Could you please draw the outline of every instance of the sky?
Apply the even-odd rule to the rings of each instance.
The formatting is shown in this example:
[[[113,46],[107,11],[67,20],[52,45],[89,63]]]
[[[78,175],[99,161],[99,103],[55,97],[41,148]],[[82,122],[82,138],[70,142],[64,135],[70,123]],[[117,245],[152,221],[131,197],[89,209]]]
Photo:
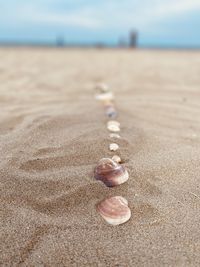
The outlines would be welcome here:
[[[139,46],[161,46],[194,47],[200,47],[200,0],[100,0],[19,0],[0,0],[0,41],[9,42],[50,42],[54,43],[57,37],[62,36],[67,43],[77,43],[81,44],[102,43],[113,45],[117,44],[120,39],[127,39],[130,29],[136,29],[139,34]]]

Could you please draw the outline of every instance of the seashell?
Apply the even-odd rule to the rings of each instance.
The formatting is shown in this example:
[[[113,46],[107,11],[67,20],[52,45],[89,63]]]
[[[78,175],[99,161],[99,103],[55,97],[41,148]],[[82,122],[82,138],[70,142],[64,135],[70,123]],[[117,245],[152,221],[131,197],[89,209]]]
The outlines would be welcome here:
[[[110,125],[115,125],[120,127],[120,123],[118,121],[114,120],[110,120],[110,122],[109,120],[107,124]]]
[[[110,131],[115,132],[120,132],[120,127],[119,127],[115,125],[110,125],[108,127],[107,125],[107,129]]]
[[[117,116],[117,112],[113,106],[111,105],[107,105],[106,108],[106,115],[110,118],[116,118]]]
[[[118,134],[116,133],[110,133],[109,137],[110,135],[110,138],[118,138],[118,139],[122,137]]]
[[[104,83],[101,83],[96,85],[96,89],[102,92],[108,92],[109,90],[109,86],[108,85]]]
[[[118,132],[120,131],[120,123],[116,121],[108,121],[107,126],[107,128],[109,131]]]
[[[111,92],[104,92],[106,93],[101,93],[96,95],[95,98],[96,100],[103,101],[113,100],[114,98],[113,93]]]
[[[110,107],[111,107],[115,106],[113,105],[113,101],[111,100],[104,100],[102,101],[106,109]]]
[[[121,161],[121,159],[118,155],[114,155],[112,158],[112,160],[113,160],[118,163],[122,162]]]
[[[95,167],[94,174],[95,179],[98,180],[102,181],[105,185],[109,187],[113,187],[124,183],[128,180],[129,176],[128,172],[127,171],[124,166],[119,164],[113,160],[109,158],[102,158],[99,162],[97,166]]]
[[[111,151],[115,151],[119,149],[119,145],[115,143],[111,143],[109,146],[109,148]]]
[[[100,215],[104,218],[106,222],[112,225],[119,225],[124,223],[128,221],[131,217],[131,211],[129,207],[128,206],[128,201],[124,198],[121,196],[116,196],[109,198],[105,199],[98,204],[96,208]]]

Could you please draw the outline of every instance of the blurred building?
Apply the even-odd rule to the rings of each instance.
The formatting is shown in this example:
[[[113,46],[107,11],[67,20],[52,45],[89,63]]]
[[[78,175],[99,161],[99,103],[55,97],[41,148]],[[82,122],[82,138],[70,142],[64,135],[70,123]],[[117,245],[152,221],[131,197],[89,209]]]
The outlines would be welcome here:
[[[131,30],[129,37],[129,45],[132,49],[133,48],[137,47],[138,36],[138,32],[135,30]]]

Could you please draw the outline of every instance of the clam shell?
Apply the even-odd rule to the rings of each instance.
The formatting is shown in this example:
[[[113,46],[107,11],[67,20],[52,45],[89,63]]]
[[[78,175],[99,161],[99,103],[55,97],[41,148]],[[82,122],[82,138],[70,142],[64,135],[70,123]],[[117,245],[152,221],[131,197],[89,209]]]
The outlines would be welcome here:
[[[118,126],[114,125],[111,125],[107,126],[107,129],[112,132],[120,132],[120,128]]]
[[[117,121],[115,120],[111,120],[107,122],[107,125],[115,125],[119,127],[120,127],[120,123]]]
[[[95,96],[96,100],[103,101],[103,102],[109,100],[113,100],[114,98],[113,93],[111,92],[104,92],[106,93],[102,93],[98,94]]]
[[[120,123],[116,121],[108,121],[107,125],[107,129],[110,131],[115,132],[119,132],[120,130]]]
[[[114,155],[112,158],[112,160],[113,160],[118,163],[122,162],[121,161],[121,159],[118,155]]]
[[[100,83],[96,85],[96,89],[102,92],[108,92],[109,90],[109,86],[107,84],[103,83]]]
[[[124,198],[121,196],[116,196],[109,198],[105,199],[98,204],[97,206],[97,210],[102,217],[106,220],[106,222],[112,225],[119,225],[124,223],[128,221],[131,217],[131,211],[129,207],[128,206],[128,201]]]
[[[102,102],[106,110],[108,107],[113,107],[113,101],[108,99],[109,100],[103,100]]]
[[[109,148],[111,151],[115,151],[119,149],[119,145],[115,143],[111,143],[109,146]]]
[[[110,138],[118,138],[118,139],[122,137],[118,134],[116,133],[110,133],[109,137],[110,135]]]
[[[119,164],[115,161],[109,158],[105,158],[101,159],[96,167],[95,166],[94,175],[95,179],[98,180],[102,181],[105,185],[109,187],[113,187],[124,183],[128,180],[129,176],[129,175],[127,171],[124,166]]]
[[[109,118],[113,118],[113,119],[117,117],[117,112],[114,107],[113,105],[106,105],[106,114]]]

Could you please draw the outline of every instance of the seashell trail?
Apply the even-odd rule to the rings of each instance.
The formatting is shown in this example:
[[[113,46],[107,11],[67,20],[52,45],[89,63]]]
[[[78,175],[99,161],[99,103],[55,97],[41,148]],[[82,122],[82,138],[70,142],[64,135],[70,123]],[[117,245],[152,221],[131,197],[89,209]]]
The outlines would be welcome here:
[[[98,180],[102,181],[105,185],[109,187],[113,187],[124,183],[129,179],[129,175],[127,171],[124,166],[109,158],[102,158],[97,165],[94,170],[94,176],[96,180]]]
[[[115,154],[112,158],[102,158],[98,163],[94,170],[94,178],[103,182],[107,187],[113,187],[125,183],[129,178],[129,174],[124,166],[119,163],[122,163],[120,156]],[[126,222],[130,219],[131,215],[131,211],[128,205],[128,201],[121,196],[115,196],[113,197],[107,198],[97,204],[96,208],[100,215],[104,218],[106,222],[112,225],[118,225],[122,224]],[[120,123],[116,120],[118,113],[113,102],[114,102],[114,96],[106,84],[100,84],[96,87],[99,91],[95,98],[102,103],[105,111],[105,114],[109,120],[107,123],[107,128],[110,132],[109,134],[110,138],[114,138],[118,139],[122,137],[117,133],[121,131],[120,127]],[[116,151],[119,149],[119,145],[113,140],[109,145],[110,151]]]
[[[98,204],[97,206],[97,210],[101,216],[105,219],[106,222],[112,225],[118,225],[122,224],[126,222],[130,219],[131,215],[131,211],[129,207],[128,206],[128,201],[124,198],[121,196],[116,196],[109,198],[105,199]]]

